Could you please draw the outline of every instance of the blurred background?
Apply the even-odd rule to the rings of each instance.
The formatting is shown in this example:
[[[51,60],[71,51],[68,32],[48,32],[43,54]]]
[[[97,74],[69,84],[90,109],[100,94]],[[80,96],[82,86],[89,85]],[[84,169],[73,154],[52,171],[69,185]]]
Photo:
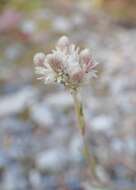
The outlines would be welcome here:
[[[82,94],[85,109],[87,124],[88,136],[87,136],[91,152],[96,159],[98,175],[104,180],[114,184],[107,190],[136,190],[136,55],[136,0],[35,0],[31,1],[25,0],[0,0],[0,190],[96,190],[88,184],[90,181],[86,171],[86,165],[82,155],[82,142],[76,128],[76,121],[72,99],[68,93],[61,86],[45,85],[41,82],[37,81],[34,73],[33,56],[36,52],[43,51],[47,53],[53,48],[58,38],[63,35],[68,35],[70,39],[80,46],[89,48],[99,63],[98,70],[98,79],[91,82],[88,87],[84,87]]]

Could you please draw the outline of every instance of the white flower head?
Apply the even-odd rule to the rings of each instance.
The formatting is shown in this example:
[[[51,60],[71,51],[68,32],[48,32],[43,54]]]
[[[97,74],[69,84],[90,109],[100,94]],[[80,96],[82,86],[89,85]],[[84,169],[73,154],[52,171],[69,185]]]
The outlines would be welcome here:
[[[66,87],[70,89],[76,89],[82,85],[88,83],[91,78],[96,76],[96,72],[95,68],[97,64],[88,49],[84,49],[80,51],[79,48],[69,41],[68,37],[64,36],[62,36],[58,41],[56,47],[57,48],[50,53],[50,54],[46,55],[43,53],[37,53],[34,57],[34,63],[36,64],[35,68],[36,74],[40,75],[39,79],[43,79],[45,83],[52,83],[54,82],[61,83]]]

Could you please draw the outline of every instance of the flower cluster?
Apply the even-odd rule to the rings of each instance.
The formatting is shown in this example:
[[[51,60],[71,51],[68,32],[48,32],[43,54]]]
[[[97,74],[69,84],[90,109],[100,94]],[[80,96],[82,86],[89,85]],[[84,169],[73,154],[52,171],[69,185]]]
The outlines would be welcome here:
[[[61,83],[66,87],[70,89],[76,89],[82,85],[88,83],[89,81],[92,77],[96,77],[96,73],[95,68],[97,64],[92,57],[89,50],[88,49],[84,49],[80,51],[79,48],[69,41],[68,37],[64,36],[58,40],[56,47],[56,49],[51,52],[52,53],[46,55],[43,53],[38,53],[34,56],[35,70],[36,74],[38,74],[40,79],[44,80],[45,83],[55,83],[53,82]]]

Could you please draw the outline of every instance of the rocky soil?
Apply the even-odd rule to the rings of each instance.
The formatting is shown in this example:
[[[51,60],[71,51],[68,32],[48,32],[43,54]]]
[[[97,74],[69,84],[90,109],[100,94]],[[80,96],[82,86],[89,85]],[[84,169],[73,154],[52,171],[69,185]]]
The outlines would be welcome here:
[[[58,0],[56,5],[49,3],[44,7],[38,9],[25,15],[24,12],[17,11],[10,7],[4,9],[0,16],[0,119],[0,190],[93,190],[98,189],[91,186],[82,152],[82,142],[76,128],[76,121],[73,104],[71,97],[61,86],[46,86],[35,79],[32,57],[35,52],[40,51],[48,52],[53,46],[59,36],[66,34],[75,42],[82,47],[89,47],[99,63],[98,70],[98,78],[91,82],[89,86],[83,88],[81,91],[85,109],[87,124],[87,137],[90,147],[91,153],[95,156],[97,163],[98,175],[105,180],[113,183],[108,189],[113,190],[136,190],[136,124],[136,60],[135,56],[136,44],[136,28],[125,28],[111,21],[107,16],[99,14],[92,10],[89,1],[74,3],[70,1],[62,1]]]

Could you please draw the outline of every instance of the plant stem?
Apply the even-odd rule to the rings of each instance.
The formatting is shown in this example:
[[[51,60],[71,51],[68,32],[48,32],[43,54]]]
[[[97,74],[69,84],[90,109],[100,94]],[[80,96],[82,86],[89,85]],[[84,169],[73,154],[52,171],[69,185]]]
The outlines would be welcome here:
[[[86,126],[85,119],[84,115],[83,108],[82,104],[78,96],[78,95],[77,91],[72,91],[72,94],[71,92],[74,102],[74,104],[77,117],[78,122],[78,126],[80,133],[82,137],[83,143],[83,153],[86,161],[89,167],[90,171],[90,173],[92,180],[98,181],[96,173],[96,164],[95,160],[91,154],[90,153],[89,147],[87,142],[86,139]]]

